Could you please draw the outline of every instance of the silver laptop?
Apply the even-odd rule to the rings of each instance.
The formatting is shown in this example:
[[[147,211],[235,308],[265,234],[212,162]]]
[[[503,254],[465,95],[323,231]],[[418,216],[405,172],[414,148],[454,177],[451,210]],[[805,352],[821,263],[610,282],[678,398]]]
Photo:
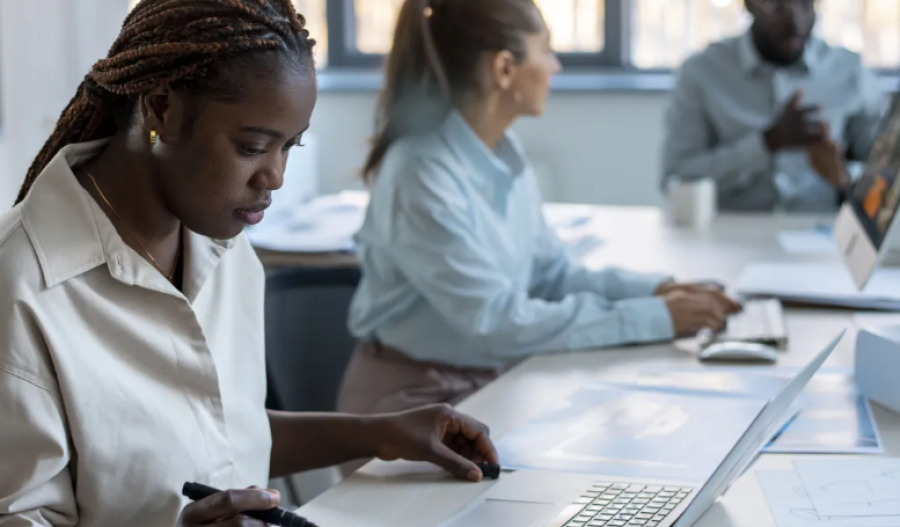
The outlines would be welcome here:
[[[767,403],[707,481],[682,481],[633,479],[548,471],[522,470],[504,474],[498,482],[471,504],[442,526],[449,527],[688,527],[694,524],[707,510],[751,464],[762,449],[780,429],[789,417],[793,403],[833,351],[846,332],[842,333],[811,361]]]

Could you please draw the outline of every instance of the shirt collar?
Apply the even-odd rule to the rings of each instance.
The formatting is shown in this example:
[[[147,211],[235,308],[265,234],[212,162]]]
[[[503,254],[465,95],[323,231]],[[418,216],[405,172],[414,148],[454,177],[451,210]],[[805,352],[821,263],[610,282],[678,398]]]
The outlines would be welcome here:
[[[110,141],[106,139],[87,143],[68,145],[61,150],[38,177],[22,204],[23,225],[33,243],[47,287],[52,287],[76,277],[103,264],[107,265],[112,276],[121,282],[170,293],[177,293],[176,289],[147,261],[124,242],[101,207],[79,183],[72,170],[100,153]],[[215,240],[185,231],[185,295],[192,299],[226,250],[233,246],[234,240],[223,241]]]
[[[738,40],[738,58],[741,69],[751,76],[755,74],[767,64],[759,54],[752,37],[752,31],[748,29]],[[813,73],[818,69],[822,62],[822,55],[824,46],[824,42],[815,36],[811,36],[808,41],[801,57],[797,64],[791,66],[790,69],[796,68],[800,68],[804,70],[808,73]]]
[[[462,115],[456,110],[452,110],[441,127],[441,134],[454,155],[461,160],[471,169],[466,175],[481,189],[490,193],[498,202],[507,195],[514,181],[527,170],[527,162],[521,145],[507,132],[493,151],[480,139]]]

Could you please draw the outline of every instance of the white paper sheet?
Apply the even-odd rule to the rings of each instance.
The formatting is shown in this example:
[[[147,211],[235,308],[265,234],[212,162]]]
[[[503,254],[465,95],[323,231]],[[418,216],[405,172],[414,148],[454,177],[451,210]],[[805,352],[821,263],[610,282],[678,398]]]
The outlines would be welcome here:
[[[355,247],[353,237],[362,225],[368,200],[368,194],[357,192],[344,192],[339,194],[324,196],[277,216],[268,218],[261,224],[246,231],[251,243],[256,247],[267,250],[283,252],[314,253],[352,251]]]
[[[896,516],[900,523],[900,458],[877,457],[834,460],[803,460],[794,462],[797,471],[818,513],[822,516]]]
[[[780,232],[777,236],[778,241],[783,251],[789,254],[804,255],[820,255],[837,254],[837,248],[832,236],[817,230],[810,230],[808,231],[790,231]]]
[[[770,510],[778,527],[900,527],[900,516],[878,517],[826,517],[819,514],[809,497],[808,493],[801,480],[795,471],[787,470],[761,471],[756,471],[756,475],[767,501]]]
[[[771,296],[790,301],[850,307],[857,307],[861,309],[900,309],[900,269],[890,268],[879,269],[862,292],[858,291],[848,270],[839,263],[784,263],[760,262],[747,265],[738,280],[735,288],[738,294],[750,296]]]
[[[404,460],[397,460],[390,462],[378,461],[371,463],[360,469],[360,473],[381,478],[412,477],[418,477],[435,479],[438,476],[442,476],[453,477],[443,469],[433,464],[425,462],[415,462]]]
[[[900,314],[896,313],[872,313],[864,312],[862,313],[858,313],[853,316],[853,321],[858,328],[862,328],[884,326],[900,326]]]
[[[506,468],[548,470],[626,477],[700,481],[710,476],[763,408],[766,398],[720,394],[711,397],[709,392],[694,392],[602,383],[592,383],[582,387],[561,404],[546,409],[533,419],[512,430],[497,442],[502,466]],[[711,422],[717,422],[715,427],[705,426]]]
[[[545,219],[547,223],[551,228],[556,229],[575,228],[589,223],[593,217],[593,207],[586,205],[555,203],[546,203],[543,208]]]

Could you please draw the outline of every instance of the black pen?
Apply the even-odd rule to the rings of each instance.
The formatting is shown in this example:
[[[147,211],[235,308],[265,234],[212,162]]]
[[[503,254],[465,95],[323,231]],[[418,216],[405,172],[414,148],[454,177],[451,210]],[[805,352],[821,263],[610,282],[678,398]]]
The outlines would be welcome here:
[[[281,508],[276,508],[271,510],[259,511],[248,511],[240,513],[248,517],[262,521],[268,524],[275,525],[282,527],[316,527],[314,524],[306,519]],[[186,482],[183,487],[182,494],[192,500],[197,501],[223,491],[198,483]]]
[[[500,465],[485,462],[477,464],[477,465],[481,471],[484,478],[493,479],[499,479],[501,471]]]

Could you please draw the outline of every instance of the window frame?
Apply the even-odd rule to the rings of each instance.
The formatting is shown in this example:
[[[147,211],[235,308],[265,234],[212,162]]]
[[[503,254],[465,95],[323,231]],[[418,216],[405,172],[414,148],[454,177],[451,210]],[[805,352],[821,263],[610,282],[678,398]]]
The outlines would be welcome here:
[[[630,27],[628,0],[605,0],[604,32],[605,36],[604,49],[597,52],[569,53],[560,53],[559,58],[565,68],[584,70],[612,70],[619,71],[628,70],[641,71],[630,66],[628,59],[628,47]],[[363,53],[358,50],[355,43],[356,31],[356,22],[354,12],[354,0],[327,0],[326,14],[329,38],[328,66],[322,71],[373,69],[381,68],[384,55]]]
[[[604,39],[604,49],[598,52],[576,53],[562,53],[558,55],[566,73],[553,79],[553,89],[559,91],[585,92],[602,91],[627,92],[635,91],[666,92],[673,88],[676,69],[660,68],[638,68],[631,61],[630,55],[632,24],[631,0],[605,0]],[[355,46],[356,26],[354,10],[354,0],[326,0],[326,19],[329,35],[328,65],[321,70],[319,88],[329,91],[379,90],[382,84],[381,71],[384,55],[361,53]],[[883,89],[891,93],[897,92],[900,84],[900,68],[886,69],[873,69],[879,75]]]

